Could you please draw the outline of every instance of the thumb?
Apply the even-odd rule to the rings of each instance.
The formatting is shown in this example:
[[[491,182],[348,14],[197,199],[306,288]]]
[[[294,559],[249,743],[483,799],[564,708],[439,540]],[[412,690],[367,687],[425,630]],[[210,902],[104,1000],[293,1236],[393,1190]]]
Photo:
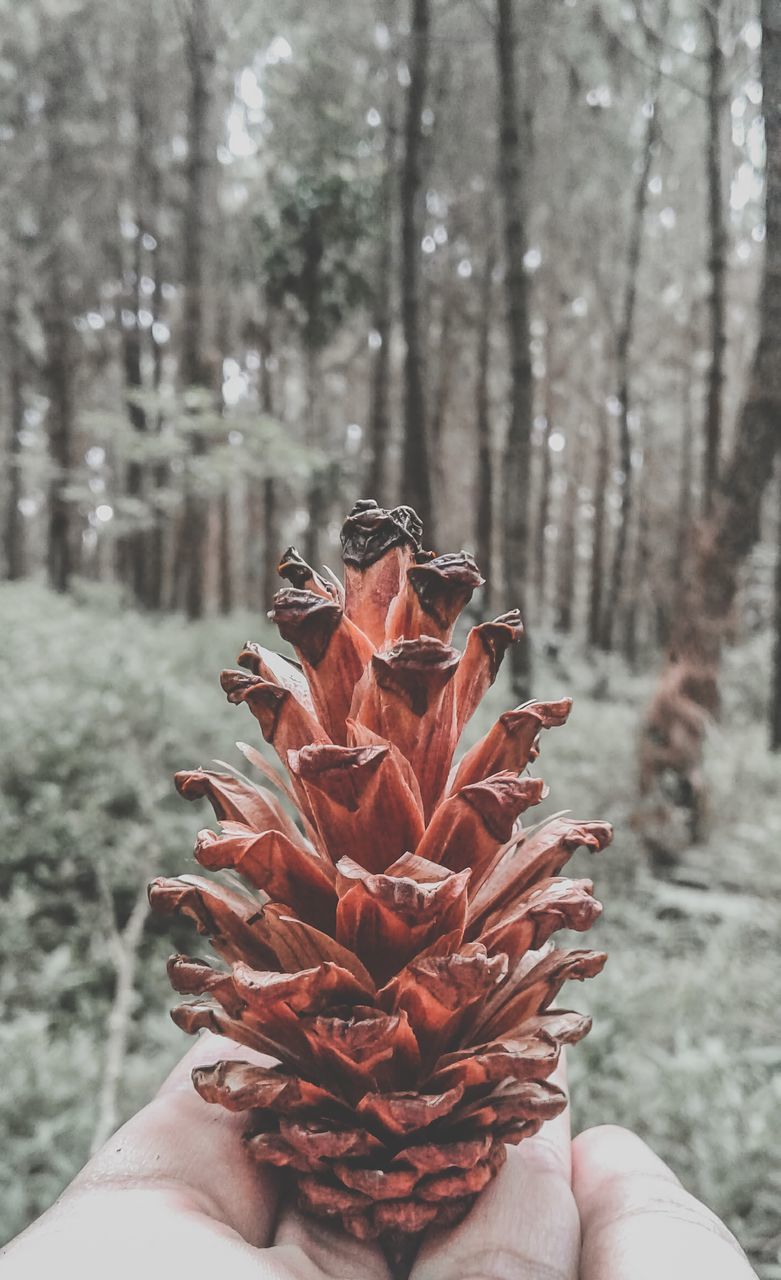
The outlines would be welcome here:
[[[278,1194],[275,1177],[266,1169],[257,1167],[241,1138],[247,1122],[246,1115],[229,1113],[221,1107],[204,1101],[196,1092],[191,1081],[192,1068],[230,1058],[269,1064],[271,1060],[208,1032],[203,1034],[167,1077],[154,1099],[115,1133],[82,1170],[69,1189],[76,1193],[91,1188],[172,1186],[186,1192],[218,1220],[235,1229],[246,1241],[259,1247],[268,1243],[276,1215]]]

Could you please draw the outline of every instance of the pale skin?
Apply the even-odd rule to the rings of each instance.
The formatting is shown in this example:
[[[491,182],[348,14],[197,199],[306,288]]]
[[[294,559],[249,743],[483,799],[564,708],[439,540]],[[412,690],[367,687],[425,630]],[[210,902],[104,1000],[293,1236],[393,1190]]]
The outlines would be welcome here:
[[[253,1057],[247,1050],[205,1034],[167,1079],[156,1098],[119,1130],[86,1166],[49,1211],[0,1253],[0,1280],[40,1280],[55,1275],[82,1280],[173,1280],[185,1276],[190,1280],[392,1280],[382,1252],[302,1217],[290,1204],[280,1203],[275,1177],[252,1164],[240,1143],[246,1120],[200,1100],[189,1083],[192,1067],[226,1057]],[[509,1150],[507,1163],[459,1228],[427,1238],[413,1267],[410,1280],[663,1280],[750,1280],[755,1274],[734,1237],[719,1219],[684,1189],[670,1169],[633,1133],[611,1125],[588,1130],[571,1141],[567,1114],[547,1124],[540,1134]]]

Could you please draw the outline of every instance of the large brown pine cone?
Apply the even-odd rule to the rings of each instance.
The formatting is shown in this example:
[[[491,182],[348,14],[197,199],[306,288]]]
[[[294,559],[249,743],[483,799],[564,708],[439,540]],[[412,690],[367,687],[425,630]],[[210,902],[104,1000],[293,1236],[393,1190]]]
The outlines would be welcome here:
[[[453,766],[461,732],[495,677],[505,651],[522,633],[517,611],[471,628],[462,653],[451,645],[454,623],[482,580],[471,555],[423,553],[415,512],[360,502],[342,529],[345,587],[311,570],[291,547],[279,568],[290,584],[277,593],[271,615],[299,658],[297,663],[249,642],[238,659],[243,670],[222,673],[228,700],[247,705],[283,764],[285,778],[253,748],[241,744],[245,755],[275,786],[276,792],[233,774],[197,770],[177,775],[177,788],[187,799],[209,798],[221,830],[200,832],[194,853],[205,869],[237,875],[159,879],[149,889],[154,910],[189,916],[224,963],[174,956],[168,970],[176,992],[196,998],[174,1009],[176,1024],[191,1033],[205,1026],[269,1056],[272,1066],[229,1060],[194,1071],[194,1087],[207,1100],[247,1114],[246,1142],[257,1160],[284,1167],[294,1175],[300,1205],[312,1214],[339,1220],[352,1235],[391,1243],[402,1235],[459,1220],[503,1163],[506,1143],[517,1143],[566,1106],[564,1093],[549,1081],[563,1044],[577,1042],[590,1028],[588,1017],[550,1008],[565,980],[595,975],[606,961],[602,952],[556,949],[549,940],[557,929],[587,930],[601,910],[590,881],[565,879],[559,872],[578,846],[601,850],[612,836],[608,823],[558,817],[524,830],[520,816],[543,797],[543,784],[525,772],[539,752],[539,731],[565,723],[571,702],[531,702],[507,713]]]

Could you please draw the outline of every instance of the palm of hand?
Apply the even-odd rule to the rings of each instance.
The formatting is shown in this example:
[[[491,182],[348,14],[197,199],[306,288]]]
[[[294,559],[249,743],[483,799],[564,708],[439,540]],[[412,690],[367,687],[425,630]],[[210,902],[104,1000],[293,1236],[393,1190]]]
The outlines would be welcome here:
[[[204,1103],[189,1085],[191,1067],[226,1056],[248,1056],[239,1047],[205,1035],[174,1071],[156,1099],[124,1126],[83,1170],[56,1205],[3,1253],[0,1280],[35,1280],[54,1272],[87,1280],[150,1280],[181,1276],[201,1280],[391,1280],[391,1272],[381,1251],[306,1219],[280,1197],[279,1181],[253,1164],[240,1142],[245,1119]],[[708,1276],[710,1280],[747,1280],[754,1274],[736,1241],[719,1220],[683,1189],[669,1169],[633,1134],[610,1127],[588,1131],[570,1144],[567,1115],[548,1123],[542,1133],[509,1150],[507,1164],[459,1228],[427,1238],[412,1268],[410,1280],[653,1280]]]

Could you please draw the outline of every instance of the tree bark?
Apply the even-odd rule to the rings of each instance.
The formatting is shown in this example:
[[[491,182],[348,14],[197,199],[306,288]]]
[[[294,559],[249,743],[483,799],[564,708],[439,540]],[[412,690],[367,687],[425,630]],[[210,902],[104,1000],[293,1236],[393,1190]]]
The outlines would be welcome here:
[[[770,719],[770,743],[772,751],[781,751],[781,464],[777,469],[777,556],[775,570],[774,597],[774,637]]]
[[[528,118],[521,112],[516,85],[516,39],[513,0],[497,0],[495,38],[498,80],[499,144],[498,164],[504,226],[506,317],[511,371],[510,416],[504,456],[503,541],[504,574],[509,604],[525,610],[530,567],[529,518],[531,439],[533,400],[530,342],[528,286],[523,261],[526,249],[524,167],[530,155],[530,130]],[[530,697],[531,649],[528,632],[509,652],[513,695],[520,701]]]
[[[589,578],[588,629],[588,645],[595,648],[599,644],[601,629],[606,543],[607,490],[610,466],[610,451],[609,426],[606,414],[603,409],[599,416],[598,437],[595,464],[592,537]]]
[[[312,448],[327,449],[327,426],[324,406],[322,402],[322,378],[319,348],[312,342],[305,351],[307,402],[306,443]],[[327,501],[326,486],[326,468],[318,467],[313,472],[309,483],[308,500],[308,522],[304,537],[305,559],[318,570],[321,562],[320,543]]]
[[[234,571],[233,539],[231,513],[231,496],[230,489],[226,487],[220,495],[218,510],[218,563],[219,567],[218,586],[218,605],[221,614],[228,615],[234,607],[233,575]]]
[[[725,219],[722,166],[721,122],[723,110],[724,59],[719,32],[719,0],[713,0],[701,8],[708,41],[708,70],[706,172],[708,199],[708,212],[710,292],[708,301],[710,350],[704,429],[703,512],[708,516],[712,511],[719,471],[722,429],[722,405],[726,340],[726,295],[727,234]]]
[[[150,207],[153,211],[154,221],[153,232],[155,243],[152,272],[154,291],[151,308],[153,317],[152,334],[152,388],[157,396],[162,388],[163,364],[163,345],[155,338],[156,326],[163,318],[164,251],[162,237],[163,180],[159,165],[153,161],[150,171]],[[153,523],[147,534],[146,606],[157,611],[162,608],[164,599],[166,534],[169,526],[169,517],[155,504]],[[154,467],[152,481],[153,492],[157,496],[166,486],[170,477],[168,465],[162,461]],[[158,434],[162,431],[163,417],[159,410],[155,413],[154,430]],[[156,89],[160,82],[156,79]]]
[[[139,321],[139,312],[142,306],[141,279],[143,272],[143,238],[148,229],[149,169],[154,143],[148,106],[149,31],[144,22],[137,36],[136,64],[134,68],[133,107],[135,127],[135,145],[132,169],[132,190],[136,208],[136,226],[131,267],[125,270],[126,286],[124,308],[129,315],[122,327],[122,341],[127,410],[131,425],[140,438],[148,431],[147,414],[137,398],[143,387],[142,363],[143,335]],[[146,600],[147,543],[146,528],[139,528],[129,534],[122,549],[123,567],[136,600],[142,604]],[[142,502],[145,488],[145,469],[142,460],[136,457],[127,465],[126,490],[129,497]],[[149,13],[144,13],[144,20],[149,18]]]
[[[447,417],[450,405],[452,389],[452,374],[457,342],[454,331],[456,316],[455,312],[456,300],[446,280],[441,287],[439,314],[439,328],[436,357],[436,380],[431,408],[429,438],[430,446],[429,471],[433,494],[438,502],[446,502],[446,471],[444,455]]]
[[[477,562],[485,579],[484,598],[486,611],[490,612],[493,601],[493,460],[489,387],[490,383],[491,336],[493,290],[493,275],[495,260],[493,246],[490,241],[485,256],[481,285],[477,343],[477,369],[475,413],[477,446],[477,505],[476,538]]]
[[[677,616],[681,594],[688,576],[689,556],[693,510],[694,440],[693,421],[693,395],[691,371],[685,369],[682,402],[682,428],[676,525],[670,565],[673,590],[671,594],[672,615]]]
[[[546,615],[547,549],[546,531],[549,523],[552,467],[552,457],[549,443],[554,421],[553,368],[553,350],[552,327],[549,321],[546,326],[544,404],[544,421],[541,450],[539,486],[534,543],[534,575],[538,617],[542,621]]]
[[[368,463],[366,475],[366,494],[375,498],[380,505],[391,506],[389,487],[388,454],[390,438],[390,363],[393,320],[392,278],[393,274],[394,194],[397,180],[396,167],[396,124],[393,91],[389,88],[386,100],[385,118],[384,167],[380,191],[380,229],[372,328],[380,343],[373,355],[371,368],[368,445]],[[389,71],[389,85],[393,79]]]
[[[411,0],[411,50],[409,64],[410,82],[407,97],[404,154],[401,175],[401,311],[405,345],[402,480],[402,502],[414,507],[423,522],[427,544],[436,545],[433,518],[429,448],[425,404],[424,345],[421,320],[421,256],[423,182],[422,165],[423,136],[422,115],[427,91],[430,50],[430,0]]]
[[[4,543],[6,576],[11,581],[24,578],[26,566],[26,541],[23,515],[20,509],[22,494],[22,457],[21,434],[24,424],[24,392],[23,349],[19,333],[18,300],[19,277],[18,264],[14,257],[8,273],[5,315],[5,331],[7,394],[9,415],[7,507],[5,520]],[[19,245],[11,244],[11,254],[19,253]]]
[[[277,480],[267,476],[263,483],[263,596],[266,607],[270,607],[270,603],[279,584],[277,573],[277,565],[283,549],[281,543],[279,524],[279,509],[277,486]]]
[[[65,496],[75,460],[75,358],[71,303],[69,294],[61,218],[63,195],[68,192],[70,173],[70,151],[66,126],[70,86],[78,82],[80,67],[75,32],[69,31],[58,49],[52,51],[51,68],[44,109],[48,168],[48,190],[42,231],[47,252],[42,320],[45,343],[44,372],[49,400],[48,419],[49,452],[52,471],[48,489],[47,569],[49,582],[55,591],[66,592],[76,561],[74,517],[72,505]]]
[[[659,130],[662,43],[660,47],[659,60],[655,69],[650,99],[651,109],[646,126],[641,167],[634,193],[630,224],[624,289],[620,321],[616,341],[616,396],[619,407],[618,418],[619,468],[622,476],[620,494],[621,501],[619,519],[601,625],[600,644],[607,652],[613,648],[615,631],[622,600],[626,558],[634,504],[634,482],[632,462],[631,405],[631,375],[630,360],[633,341],[644,224],[648,198],[648,186]],[[666,28],[666,9],[661,31]]]
[[[138,321],[141,307],[152,308],[153,322],[158,320],[161,302],[162,274],[159,264],[160,248],[158,243],[152,268],[145,267],[149,252],[145,243],[149,234],[159,233],[161,174],[155,156],[160,115],[158,48],[160,30],[153,0],[144,0],[138,14],[132,84],[132,106],[135,134],[129,189],[123,193],[135,207],[136,230],[131,263],[126,267],[120,247],[118,254],[120,269],[126,281],[123,307],[134,323],[123,323],[121,333],[128,418],[139,440],[160,428],[158,416],[139,403],[138,393],[144,389],[143,366],[145,348],[151,347],[153,372],[152,390],[158,391],[161,383],[161,353],[152,331],[146,337]],[[159,515],[153,510],[142,526],[128,533],[118,548],[119,568],[130,585],[137,603],[149,608],[161,607],[162,549],[158,544]],[[126,493],[132,498],[148,504],[158,483],[158,468],[151,469],[141,456],[130,460],[126,476]],[[151,273],[156,287],[150,301],[145,302],[141,289],[142,275]]]
[[[183,237],[183,295],[180,375],[183,388],[208,388],[211,383],[206,352],[208,276],[210,181],[213,166],[212,125],[216,57],[211,0],[190,0],[184,19],[189,87],[188,116],[188,149]],[[205,610],[205,567],[209,504],[190,477],[187,484],[182,525],[182,565],[184,577],[184,603],[188,616],[194,619],[202,616]],[[195,429],[192,441],[192,453],[196,458],[205,452],[206,444],[202,430]]]
[[[671,651],[645,718],[640,743],[640,789],[645,802],[638,815],[638,826],[653,854],[674,857],[679,851],[664,848],[664,835],[670,810],[676,807],[687,814],[689,838],[697,839],[703,830],[705,789],[701,774],[702,744],[708,715],[718,711],[718,683],[722,645],[737,591],[739,569],[758,538],[760,499],[772,473],[774,458],[781,443],[781,363],[778,359],[778,335],[781,330],[781,0],[762,0],[762,72],[766,152],[766,226],[765,259],[759,303],[759,334],[731,457],[719,480],[711,516],[700,521],[693,540],[692,565],[674,625]]]
[[[277,566],[283,549],[280,528],[280,481],[274,476],[268,475],[253,483],[249,497],[249,511],[248,522],[253,533],[257,528],[258,538],[253,537],[250,546],[252,561],[249,578],[249,599],[254,604],[257,597],[262,608],[268,609],[279,584]],[[278,416],[272,363],[274,340],[269,308],[266,301],[266,318],[257,328],[260,360],[259,381],[259,401],[263,415],[272,419]],[[256,482],[260,491],[254,491]]]
[[[564,512],[560,525],[560,535],[556,592],[557,596],[556,629],[565,634],[572,632],[575,585],[578,509],[578,480],[582,467],[582,439],[580,431],[576,430],[572,434],[573,438],[567,468],[567,487],[563,496]]]
[[[640,492],[637,507],[637,523],[631,577],[628,587],[624,622],[623,645],[624,656],[631,669],[636,670],[638,663],[638,628],[641,609],[641,598],[648,585],[648,578],[651,561],[651,538],[649,496],[652,489],[652,462],[650,453],[647,449],[638,478]]]

